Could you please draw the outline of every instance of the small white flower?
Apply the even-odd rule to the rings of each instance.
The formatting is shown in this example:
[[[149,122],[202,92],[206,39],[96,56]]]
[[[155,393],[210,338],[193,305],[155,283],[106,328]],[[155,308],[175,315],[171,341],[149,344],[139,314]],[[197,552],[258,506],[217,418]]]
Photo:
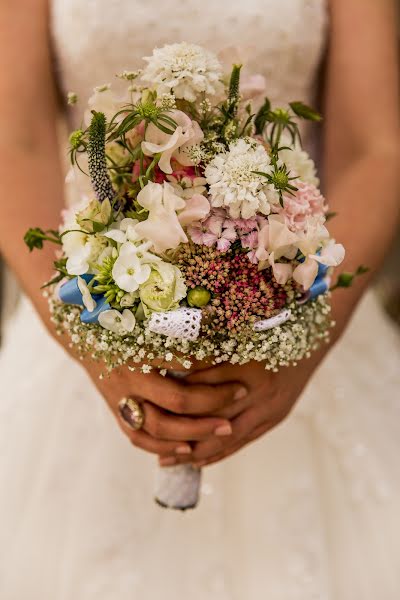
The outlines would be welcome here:
[[[221,80],[222,74],[222,65],[214,54],[197,45],[183,42],[169,45],[154,50],[152,56],[143,59],[148,63],[142,74],[142,80],[155,86],[159,96],[173,92],[176,98],[183,99],[193,103],[200,94],[216,95],[222,90]]]
[[[93,312],[97,305],[91,294],[86,282],[82,277],[78,276],[77,280],[78,287],[82,295],[82,300],[84,305],[89,312]]]
[[[271,204],[277,204],[279,198],[277,193],[272,186],[266,183],[266,178],[254,172],[271,173],[270,157],[262,144],[252,145],[244,139],[240,139],[229,146],[229,151],[219,154],[210,162],[205,171],[205,176],[210,187],[211,203],[213,207],[227,207],[231,218],[250,218],[259,213],[269,215],[271,208]]]
[[[132,332],[135,328],[136,320],[134,315],[131,310],[125,309],[122,313],[116,310],[112,309],[110,310],[104,311],[99,314],[99,322],[102,327],[118,335],[125,335]]]
[[[151,268],[149,264],[143,264],[138,254],[138,248],[131,242],[126,242],[121,246],[118,257],[113,267],[112,274],[117,285],[123,290],[129,293],[136,291],[142,283],[144,283],[149,277],[151,272]]]

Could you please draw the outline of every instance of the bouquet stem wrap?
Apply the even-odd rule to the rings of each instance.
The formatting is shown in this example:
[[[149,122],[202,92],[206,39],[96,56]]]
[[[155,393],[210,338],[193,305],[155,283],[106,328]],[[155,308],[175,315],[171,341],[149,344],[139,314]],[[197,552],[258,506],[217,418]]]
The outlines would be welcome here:
[[[186,510],[191,508],[195,508],[199,500],[201,481],[201,470],[189,464],[184,464],[171,467],[159,467],[157,475],[155,495],[155,500],[161,507],[179,510]],[[170,371],[170,375],[176,378],[186,377],[187,373],[176,371]]]

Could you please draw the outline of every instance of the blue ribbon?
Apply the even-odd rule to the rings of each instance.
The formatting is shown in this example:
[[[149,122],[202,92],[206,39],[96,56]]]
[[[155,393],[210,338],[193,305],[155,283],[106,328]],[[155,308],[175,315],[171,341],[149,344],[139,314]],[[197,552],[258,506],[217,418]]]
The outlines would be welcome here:
[[[59,290],[59,297],[62,302],[68,304],[76,305],[84,307],[82,294],[78,286],[78,278],[76,277],[69,280],[64,284],[63,284]],[[98,318],[101,312],[112,309],[110,305],[106,300],[104,296],[100,294],[93,295],[93,297],[96,302],[96,307],[91,313],[85,308],[81,313],[80,318],[83,323],[98,323]],[[88,284],[89,284],[94,275],[84,274],[80,277]]]
[[[315,280],[310,289],[306,291],[298,301],[298,304],[304,304],[309,301],[314,299],[320,295],[324,294],[328,291],[329,287],[329,281],[326,275],[328,271],[329,267],[320,263],[319,262],[317,276]]]
[[[324,294],[328,291],[329,285],[326,276],[329,266],[319,263],[317,276],[313,284],[309,290],[309,300],[313,299],[320,295]]]

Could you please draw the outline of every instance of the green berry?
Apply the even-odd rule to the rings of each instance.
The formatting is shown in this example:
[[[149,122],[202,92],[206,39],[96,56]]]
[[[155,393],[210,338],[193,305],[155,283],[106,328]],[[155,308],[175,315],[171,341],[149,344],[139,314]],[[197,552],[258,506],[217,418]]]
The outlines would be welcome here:
[[[192,307],[200,308],[205,306],[210,302],[211,296],[210,292],[205,288],[201,286],[197,286],[188,292],[187,297],[188,304]]]

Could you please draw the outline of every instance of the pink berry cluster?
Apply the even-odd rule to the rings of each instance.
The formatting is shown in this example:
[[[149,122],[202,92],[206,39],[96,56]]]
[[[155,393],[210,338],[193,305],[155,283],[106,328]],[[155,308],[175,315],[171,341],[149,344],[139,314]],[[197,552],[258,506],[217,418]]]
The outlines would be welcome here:
[[[222,331],[226,329],[233,333],[252,326],[255,321],[271,317],[281,310],[287,303],[287,290],[274,280],[270,269],[259,271],[257,266],[249,262],[247,254],[240,250],[222,253],[211,247],[201,247],[187,244],[182,249],[177,263],[185,278],[186,285],[191,289],[200,286],[208,290],[212,295],[209,305],[204,308],[206,326],[215,332],[216,328]]]

